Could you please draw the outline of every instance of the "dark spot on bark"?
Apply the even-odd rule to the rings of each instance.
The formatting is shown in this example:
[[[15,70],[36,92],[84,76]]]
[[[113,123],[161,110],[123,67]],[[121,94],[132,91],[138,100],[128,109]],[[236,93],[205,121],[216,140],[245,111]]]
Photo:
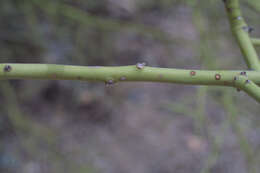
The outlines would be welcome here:
[[[4,68],[4,72],[10,72],[12,69],[13,68],[9,65],[5,65]]]
[[[221,79],[221,75],[220,74],[216,74],[215,77],[216,80],[220,80]]]
[[[246,75],[246,74],[245,70],[244,72],[239,73],[242,75]]]
[[[255,30],[254,29],[253,27],[249,27],[249,28],[248,32],[250,33]]]
[[[253,29],[255,28],[248,26],[243,26],[242,29],[247,32],[250,33],[255,30]]]
[[[196,72],[195,71],[191,71],[190,74],[191,76],[195,76],[196,74]]]

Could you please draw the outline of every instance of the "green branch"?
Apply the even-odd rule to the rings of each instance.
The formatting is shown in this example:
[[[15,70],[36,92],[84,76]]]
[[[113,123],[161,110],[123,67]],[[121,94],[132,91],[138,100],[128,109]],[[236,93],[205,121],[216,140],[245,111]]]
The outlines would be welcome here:
[[[254,45],[259,45],[260,39],[250,39],[249,35],[250,29],[247,25],[242,17],[239,6],[239,0],[224,0],[232,30],[237,40],[248,67],[258,71],[222,71],[190,70],[185,69],[163,68],[148,67],[143,63],[137,63],[136,65],[128,66],[107,67],[101,66],[77,66],[67,65],[45,64],[0,64],[0,80],[15,79],[37,79],[60,80],[74,80],[103,82],[107,85],[111,85],[117,82],[133,81],[148,82],[160,82],[199,85],[214,85],[235,87],[243,90],[258,101],[260,102],[260,87],[256,86],[260,84],[260,63]],[[72,9],[68,6],[63,6],[63,8],[75,12],[76,10]],[[105,21],[101,21],[98,23],[102,24]]]
[[[169,68],[162,68],[150,67],[146,66],[142,63],[138,63],[137,65],[127,66],[110,67],[98,66],[76,66],[66,65],[44,64],[13,64],[0,64],[0,79],[37,79],[60,80],[75,80],[104,82],[108,84],[112,84],[118,82],[132,81],[153,82],[157,82],[178,83],[183,84],[206,85],[213,85],[234,86],[234,82],[233,80],[235,76],[239,75],[242,71],[217,71],[189,70]],[[260,84],[260,72],[254,71],[246,71],[249,79],[257,84]]]
[[[231,29],[238,42],[239,45],[242,53],[247,64],[250,69],[259,70],[260,70],[260,63],[258,59],[258,56],[255,49],[249,36],[249,31],[250,33],[251,29],[246,23],[243,18],[241,13],[239,4],[239,0],[224,0],[229,19],[230,25],[231,25]]]
[[[244,91],[249,95],[259,102],[260,102],[260,87],[253,82],[254,81],[249,80],[247,76],[243,75],[238,75],[240,76],[236,76],[234,79],[235,82],[234,83],[236,87]]]
[[[256,46],[260,46],[260,39],[256,38],[251,38],[252,43]]]

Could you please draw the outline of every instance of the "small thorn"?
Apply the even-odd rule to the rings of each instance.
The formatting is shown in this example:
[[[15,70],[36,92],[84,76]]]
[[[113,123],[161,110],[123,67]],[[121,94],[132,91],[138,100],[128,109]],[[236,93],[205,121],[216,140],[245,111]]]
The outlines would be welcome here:
[[[144,68],[146,64],[145,62],[141,63],[137,63],[136,65],[137,69],[141,69],[140,70]]]
[[[5,65],[3,70],[5,71],[3,72],[10,72],[12,69],[13,68],[9,65]]]
[[[248,32],[250,33],[255,30],[254,29],[254,28],[249,26]]]
[[[249,26],[243,26],[242,29],[247,32],[250,33],[255,29]]]
[[[251,83],[249,82],[251,81],[247,79],[245,82],[247,84]]]
[[[239,74],[242,75],[246,76],[246,72],[244,71]]]
[[[107,80],[105,83],[105,86],[108,87],[109,87],[115,84],[114,80],[110,79],[111,80]]]

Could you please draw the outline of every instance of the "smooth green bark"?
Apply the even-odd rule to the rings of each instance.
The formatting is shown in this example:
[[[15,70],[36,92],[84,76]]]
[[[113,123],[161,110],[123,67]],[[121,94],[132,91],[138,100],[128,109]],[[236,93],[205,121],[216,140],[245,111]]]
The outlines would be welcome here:
[[[260,65],[259,58],[256,51],[254,46],[260,45],[260,40],[258,39],[251,39],[249,35],[249,34],[252,30],[246,23],[243,18],[241,12],[239,4],[239,0],[224,0],[225,5],[231,27],[231,29],[239,45],[241,51],[248,67],[253,70],[259,71],[260,69]],[[250,77],[244,76],[240,75],[235,77],[234,79],[236,79],[234,83],[236,87],[243,90],[249,95],[259,102],[260,102],[260,88],[258,83],[250,80]],[[249,74],[247,73],[241,73],[244,74]],[[254,84],[257,83],[258,85]]]
[[[111,85],[117,82],[133,81],[150,82],[161,82],[185,84],[200,85],[209,85],[230,86],[242,89],[259,102],[260,102],[260,82],[260,63],[254,45],[260,45],[260,40],[255,38],[251,39],[249,36],[250,29],[247,25],[242,17],[239,5],[239,0],[224,0],[232,30],[237,40],[245,60],[249,68],[256,71],[222,71],[190,70],[184,69],[164,68],[148,67],[141,63],[130,66],[117,66],[113,67],[95,66],[77,66],[67,65],[45,64],[17,64],[13,63],[7,64],[0,64],[0,80],[15,79],[37,79],[60,80],[73,80],[105,82],[106,84]],[[241,74],[246,74],[246,80],[244,75],[241,78]]]
[[[252,38],[251,40],[254,45],[256,46],[260,46],[260,39],[256,38]]]
[[[236,77],[235,78],[235,86],[240,89],[244,91],[249,95],[259,102],[260,102],[260,87],[257,85],[252,81],[248,79],[248,77],[240,75]]]
[[[112,84],[116,82],[133,81],[156,82],[181,83],[179,84],[207,85],[213,85],[234,86],[234,82],[233,80],[235,76],[239,75],[242,71],[216,71],[196,70],[192,70],[168,68],[160,68],[144,66],[140,68],[136,65],[128,66],[102,67],[104,66],[76,66],[66,65],[44,64],[14,64],[10,63],[8,64],[0,64],[0,79],[37,79],[60,80],[75,80],[105,82],[109,84]],[[254,71],[246,71],[247,74],[250,80],[254,81],[255,83],[260,84],[260,72]]]
[[[227,10],[229,20],[231,27],[231,29],[233,33],[236,38],[242,53],[247,65],[250,69],[256,70],[260,70],[260,64],[257,53],[253,45],[249,35],[250,29],[244,20],[241,13],[239,4],[239,0],[225,0],[226,12]]]

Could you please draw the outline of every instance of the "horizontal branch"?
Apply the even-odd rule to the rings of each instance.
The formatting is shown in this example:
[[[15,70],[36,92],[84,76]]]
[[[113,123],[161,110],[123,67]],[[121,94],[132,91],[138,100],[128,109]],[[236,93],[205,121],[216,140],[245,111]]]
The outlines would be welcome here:
[[[105,82],[107,84],[112,84],[118,82],[132,81],[151,82],[158,82],[177,83],[182,84],[205,85],[211,85],[234,86],[234,77],[240,74],[242,71],[217,71],[195,70],[189,70],[169,68],[164,68],[148,67],[141,63],[136,64],[138,65],[124,66],[111,67],[97,66],[76,66],[66,65],[44,64],[0,64],[0,80],[13,79],[37,79],[60,80],[72,80]],[[254,71],[245,71],[245,72],[250,80],[259,85],[260,85],[260,72]]]
[[[260,46],[260,39],[258,38],[251,38],[252,43],[256,46]]]

